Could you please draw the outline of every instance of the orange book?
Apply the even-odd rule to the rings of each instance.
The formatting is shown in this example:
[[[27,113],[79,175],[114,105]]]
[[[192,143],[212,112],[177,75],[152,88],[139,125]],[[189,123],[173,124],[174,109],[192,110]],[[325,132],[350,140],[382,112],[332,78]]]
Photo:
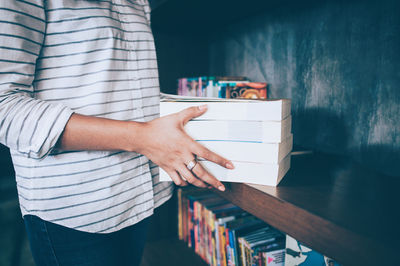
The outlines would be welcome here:
[[[234,98],[255,99],[259,99],[263,100],[267,99],[267,83],[263,82],[247,82],[245,83],[237,83],[233,85],[235,86],[230,86],[228,85],[226,89],[226,98]]]

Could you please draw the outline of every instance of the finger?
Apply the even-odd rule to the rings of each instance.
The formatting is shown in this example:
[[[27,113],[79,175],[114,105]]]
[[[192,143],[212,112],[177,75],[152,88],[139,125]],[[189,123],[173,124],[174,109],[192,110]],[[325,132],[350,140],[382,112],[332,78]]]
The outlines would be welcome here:
[[[178,186],[185,186],[188,184],[183,180],[181,178],[176,171],[166,171],[169,176],[170,176],[174,183]]]
[[[190,120],[194,118],[198,117],[205,113],[207,110],[207,105],[202,105],[198,106],[195,106],[187,108],[178,113],[179,114],[183,122],[183,124],[185,124]]]
[[[184,177],[187,181],[189,183],[198,187],[202,187],[204,188],[208,186],[201,180],[195,177],[193,173],[187,169],[185,165],[181,165],[183,166],[178,169],[177,169],[180,175]]]
[[[181,187],[182,186],[187,186],[188,184],[186,179],[177,172],[175,170],[175,172],[179,177],[182,181]]]
[[[234,169],[234,166],[232,162],[206,148],[202,145],[197,142],[193,141],[193,148],[194,152],[193,153],[202,158],[220,165],[226,168],[230,169]]]
[[[198,162],[192,170],[193,172],[198,178],[216,188],[221,191],[224,191],[225,189],[224,185],[216,178],[203,168],[203,166]]]

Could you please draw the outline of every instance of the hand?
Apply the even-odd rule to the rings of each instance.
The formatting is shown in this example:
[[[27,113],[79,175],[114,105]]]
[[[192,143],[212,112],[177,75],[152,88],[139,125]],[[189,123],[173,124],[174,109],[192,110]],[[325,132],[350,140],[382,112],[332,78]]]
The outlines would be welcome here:
[[[180,112],[156,119],[143,124],[140,134],[137,151],[147,157],[166,171],[170,176],[176,185],[187,185],[186,181],[198,187],[206,187],[210,185],[222,191],[226,190],[222,183],[204,169],[200,163],[198,162],[191,171],[187,168],[187,164],[198,156],[218,164],[229,169],[234,169],[233,164],[228,160],[209,150],[191,138],[184,130],[184,125],[190,120],[203,114],[207,111],[207,106],[203,105],[198,107],[190,107]]]

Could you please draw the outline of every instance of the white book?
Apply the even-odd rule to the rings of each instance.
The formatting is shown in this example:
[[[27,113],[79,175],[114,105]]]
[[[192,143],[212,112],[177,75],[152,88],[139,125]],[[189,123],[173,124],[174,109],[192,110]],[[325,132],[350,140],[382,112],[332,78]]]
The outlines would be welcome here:
[[[290,115],[291,109],[291,103],[290,99],[281,99],[260,101],[260,100],[228,99],[215,98],[197,97],[180,96],[161,94],[160,111],[160,115],[163,116],[181,111],[186,108],[193,106],[208,104],[208,111],[197,119],[206,120],[235,120],[258,121],[279,121],[284,119]]]
[[[231,141],[257,142],[272,143],[279,143],[281,142],[291,135],[291,128],[292,120],[290,115],[281,121],[253,121],[221,120],[190,120],[185,126],[185,131],[194,139],[198,141],[208,141],[212,140]]]
[[[210,150],[234,162],[241,162],[264,163],[273,163],[277,164],[291,152],[293,144],[293,136],[291,135],[280,143],[265,143],[243,142],[219,141],[197,141],[201,144]]]
[[[238,162],[233,162],[235,166],[234,170],[227,169],[212,162],[208,161],[200,161],[204,168],[205,168],[219,180],[223,182],[235,182],[255,184],[273,186],[277,186],[290,167],[290,153],[278,164],[270,163],[260,163]],[[160,167],[160,181],[171,181],[170,176]]]

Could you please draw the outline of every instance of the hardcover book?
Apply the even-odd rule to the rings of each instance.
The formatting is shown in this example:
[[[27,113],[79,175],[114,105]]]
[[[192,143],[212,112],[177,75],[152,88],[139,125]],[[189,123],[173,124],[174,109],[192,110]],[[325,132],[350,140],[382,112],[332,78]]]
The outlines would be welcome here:
[[[199,140],[197,141],[210,150],[234,162],[253,163],[279,164],[291,151],[293,142],[293,136],[291,135],[280,143],[266,143],[244,142],[229,141],[207,140]]]
[[[262,121],[281,121],[290,115],[291,109],[291,103],[290,99],[279,99],[262,101],[258,100],[232,99],[209,98],[203,97],[192,97],[172,95],[165,94],[161,94],[160,107],[160,116],[163,116],[175,113],[183,110],[189,107],[207,104],[208,108],[207,112],[200,117],[193,120],[220,120],[224,121],[231,120]]]
[[[194,140],[218,140],[225,141],[248,142],[279,143],[283,141],[291,135],[292,116],[288,116],[284,120],[278,121],[258,121],[236,120],[212,120],[200,119],[189,121],[185,126],[185,130]]]
[[[277,186],[289,169],[290,167],[290,154],[288,154],[282,161],[277,164],[271,163],[260,163],[242,162],[234,161],[235,169],[231,170],[218,165],[212,162],[208,161],[200,161],[203,167],[216,177],[219,180],[223,182],[232,182],[247,183],[272,186]],[[160,167],[160,181],[171,181],[171,179],[167,173]]]

